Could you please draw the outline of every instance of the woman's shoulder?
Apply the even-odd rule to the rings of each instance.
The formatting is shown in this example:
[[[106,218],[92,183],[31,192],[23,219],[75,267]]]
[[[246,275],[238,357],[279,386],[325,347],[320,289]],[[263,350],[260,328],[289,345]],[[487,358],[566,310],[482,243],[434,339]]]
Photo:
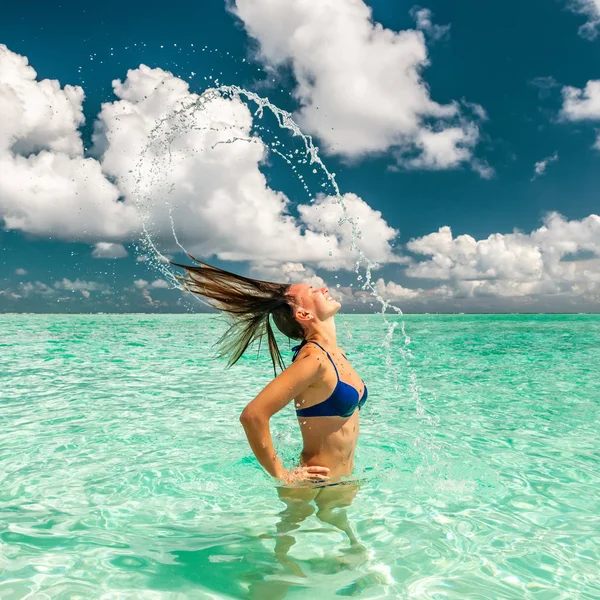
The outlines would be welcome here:
[[[311,342],[307,342],[296,348],[294,355],[293,362],[306,361],[314,363],[321,369],[325,361],[326,353],[321,346]]]
[[[309,357],[322,356],[324,353],[322,349],[318,345],[308,342],[300,347],[295,354],[294,360],[300,359],[304,357]]]

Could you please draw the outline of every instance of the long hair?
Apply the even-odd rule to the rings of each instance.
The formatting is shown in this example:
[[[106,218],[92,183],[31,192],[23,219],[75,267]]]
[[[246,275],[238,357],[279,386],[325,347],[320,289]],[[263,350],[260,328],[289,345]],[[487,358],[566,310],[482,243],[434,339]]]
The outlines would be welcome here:
[[[289,338],[300,340],[304,338],[304,330],[294,317],[294,306],[292,297],[288,296],[289,285],[253,279],[232,273],[203,262],[189,254],[187,255],[200,266],[189,266],[171,262],[172,265],[185,269],[187,276],[177,278],[182,284],[183,289],[206,298],[209,305],[227,314],[231,321],[230,326],[217,342],[220,356],[228,357],[227,369],[234,365],[253,341],[259,339],[259,352],[262,339],[266,335],[275,375],[279,366],[281,370],[285,368],[270,321],[271,314],[278,330]]]

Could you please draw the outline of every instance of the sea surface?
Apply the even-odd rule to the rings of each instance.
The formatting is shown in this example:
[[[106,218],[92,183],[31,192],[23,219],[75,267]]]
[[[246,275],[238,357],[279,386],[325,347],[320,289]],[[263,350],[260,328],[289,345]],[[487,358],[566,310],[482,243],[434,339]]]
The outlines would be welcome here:
[[[599,600],[600,589],[600,315],[411,315],[403,319],[409,342],[397,326],[390,341],[383,315],[337,315],[338,343],[369,387],[369,400],[360,414],[361,430],[356,456],[357,493],[349,506],[337,510],[340,527],[322,520],[308,507],[303,519],[292,520],[274,483],[255,460],[238,419],[241,410],[272,379],[273,371],[264,344],[259,356],[256,347],[229,371],[213,346],[226,325],[217,315],[0,315],[0,599],[187,599],[248,598],[333,599],[341,597],[450,600]],[[271,420],[273,439],[284,464],[293,467],[301,450],[298,422],[291,404]],[[285,560],[274,550],[281,539],[290,541]],[[289,364],[289,344],[282,342],[282,353]],[[359,542],[349,544],[348,526]]]

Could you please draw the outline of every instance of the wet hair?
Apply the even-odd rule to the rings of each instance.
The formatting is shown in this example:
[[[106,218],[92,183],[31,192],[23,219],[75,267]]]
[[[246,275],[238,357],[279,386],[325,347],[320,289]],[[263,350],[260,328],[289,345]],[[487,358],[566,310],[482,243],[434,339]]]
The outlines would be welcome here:
[[[230,326],[216,343],[219,347],[219,355],[228,357],[227,369],[234,365],[252,342],[259,339],[259,352],[263,337],[266,336],[275,374],[277,376],[277,365],[281,370],[285,368],[270,321],[271,315],[278,330],[289,338],[297,340],[303,340],[305,335],[303,328],[294,316],[295,303],[293,297],[288,295],[290,285],[253,279],[232,273],[203,262],[188,254],[199,266],[190,266],[171,262],[172,265],[185,269],[187,273],[184,277],[177,276],[184,290],[205,298],[210,306],[227,314],[230,319]]]

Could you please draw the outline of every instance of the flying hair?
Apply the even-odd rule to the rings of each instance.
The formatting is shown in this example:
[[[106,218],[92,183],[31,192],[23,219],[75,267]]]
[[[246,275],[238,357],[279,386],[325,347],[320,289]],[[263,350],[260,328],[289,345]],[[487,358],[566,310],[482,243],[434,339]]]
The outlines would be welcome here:
[[[297,340],[304,340],[304,330],[294,317],[294,302],[292,297],[288,295],[290,285],[253,279],[230,272],[208,264],[187,254],[198,265],[183,265],[170,261],[170,264],[185,270],[187,275],[175,277],[181,283],[184,290],[205,298],[208,305],[226,314],[229,318],[230,326],[215,344],[219,347],[219,356],[228,357],[227,369],[231,367],[239,360],[250,344],[259,339],[259,352],[262,339],[266,335],[275,375],[277,375],[277,367],[284,371],[285,367],[270,321],[271,315],[278,330],[289,338]]]

